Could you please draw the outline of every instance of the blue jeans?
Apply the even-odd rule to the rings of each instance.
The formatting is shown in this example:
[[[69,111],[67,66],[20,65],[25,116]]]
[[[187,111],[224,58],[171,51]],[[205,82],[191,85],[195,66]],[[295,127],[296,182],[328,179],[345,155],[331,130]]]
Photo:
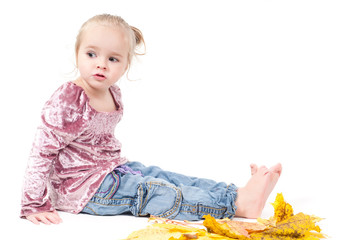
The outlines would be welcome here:
[[[232,218],[235,214],[236,209],[235,202],[237,194],[237,187],[233,184],[218,183],[212,180],[185,176],[180,174],[164,171],[158,167],[154,166],[146,167],[138,162],[130,162],[125,164],[136,171],[141,171],[143,176],[129,173],[125,174],[115,170],[108,174],[98,190],[81,212],[97,215],[116,215],[126,213],[130,213],[136,216],[143,216],[152,215],[164,218],[183,220],[200,220],[205,215],[209,214],[216,218]]]

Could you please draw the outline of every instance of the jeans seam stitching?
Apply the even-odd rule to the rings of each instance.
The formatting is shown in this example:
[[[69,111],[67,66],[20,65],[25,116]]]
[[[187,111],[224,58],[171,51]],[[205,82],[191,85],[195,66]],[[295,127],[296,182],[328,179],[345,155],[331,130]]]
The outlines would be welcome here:
[[[139,208],[139,210],[137,214],[140,215],[141,215],[141,209],[145,208],[143,206],[143,198],[142,200],[144,193],[143,188],[141,184],[139,186],[139,195],[142,196],[138,199],[140,199]]]
[[[86,208],[93,212],[95,214],[93,215],[98,215],[97,212],[96,212],[91,208],[89,206],[85,206],[85,208]]]
[[[202,208],[208,209],[212,209],[218,211],[226,210],[227,208],[228,207],[223,207],[219,208],[211,207],[203,205],[202,206],[201,204]],[[182,204],[182,205],[191,207],[196,208],[197,208],[197,206],[189,204]]]
[[[139,211],[139,215],[143,214],[142,213],[143,208],[144,209],[148,199],[148,195],[149,195],[148,193],[145,200],[144,198],[144,205],[141,205]],[[149,191],[151,189],[152,183],[153,182],[149,182]],[[142,195],[143,197],[143,194]]]
[[[127,200],[133,200],[133,198],[119,198],[121,199],[116,198],[112,198],[108,199],[110,198],[105,198],[97,196],[93,196],[93,198],[96,198],[104,200],[114,200],[118,201]]]
[[[120,185],[119,184],[119,180],[118,182],[117,179],[114,175],[117,175],[113,172],[111,172],[112,176],[114,182],[113,183],[110,191],[106,196],[105,198],[108,199],[112,197],[115,193],[116,186]]]
[[[132,205],[128,203],[116,204],[107,204],[91,201],[88,202],[90,203],[97,204],[105,206],[130,206]],[[86,207],[90,208],[87,206],[86,206]]]
[[[169,210],[161,215],[161,217],[167,217],[173,214],[179,206],[181,201],[181,192],[178,188],[171,186],[176,192],[177,194],[176,201],[172,209]]]
[[[222,216],[226,213],[228,213],[227,208],[227,207],[218,208],[210,207],[202,205],[200,208],[200,210],[198,206],[197,206],[189,204],[182,204],[183,206],[187,206],[191,208],[198,209],[198,211],[184,210],[180,210],[181,212],[188,213],[192,213],[197,215],[197,214],[201,213],[206,214],[210,214],[218,216]],[[204,211],[206,209],[215,210],[210,212]],[[204,210],[202,210],[203,208]]]

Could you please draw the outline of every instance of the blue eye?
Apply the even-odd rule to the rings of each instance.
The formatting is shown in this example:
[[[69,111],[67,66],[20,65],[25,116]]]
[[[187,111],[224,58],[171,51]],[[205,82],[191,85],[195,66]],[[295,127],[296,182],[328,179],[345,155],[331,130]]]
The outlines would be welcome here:
[[[110,56],[109,61],[114,62],[119,62],[119,60],[117,58],[111,57]]]
[[[97,55],[93,52],[88,52],[87,55],[91,58],[97,57],[95,56]]]

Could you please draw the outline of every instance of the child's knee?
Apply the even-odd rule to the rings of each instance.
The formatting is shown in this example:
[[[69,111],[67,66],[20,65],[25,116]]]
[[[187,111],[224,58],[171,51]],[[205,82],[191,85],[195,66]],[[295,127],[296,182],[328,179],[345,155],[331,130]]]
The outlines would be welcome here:
[[[177,187],[169,183],[161,181],[151,181],[138,184],[138,189],[134,204],[131,208],[132,215],[139,216],[153,215],[155,216],[167,218],[173,218],[179,213],[182,200],[182,195],[181,190]]]

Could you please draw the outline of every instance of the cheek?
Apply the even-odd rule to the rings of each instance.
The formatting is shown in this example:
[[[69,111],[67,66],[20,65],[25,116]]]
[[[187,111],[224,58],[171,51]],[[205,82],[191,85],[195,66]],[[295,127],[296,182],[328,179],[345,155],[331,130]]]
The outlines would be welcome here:
[[[77,67],[80,72],[84,72],[89,70],[90,66],[89,62],[85,60],[80,57],[79,59],[78,57],[77,63]]]
[[[84,70],[84,68],[83,64],[82,64],[78,62],[77,65],[78,70],[81,74]]]
[[[119,66],[117,73],[118,71],[119,78],[123,76],[127,69],[127,65],[124,66],[124,65],[120,67]]]
[[[90,71],[89,70],[88,66],[79,62],[77,67],[78,71],[81,76],[86,77],[88,76]]]

